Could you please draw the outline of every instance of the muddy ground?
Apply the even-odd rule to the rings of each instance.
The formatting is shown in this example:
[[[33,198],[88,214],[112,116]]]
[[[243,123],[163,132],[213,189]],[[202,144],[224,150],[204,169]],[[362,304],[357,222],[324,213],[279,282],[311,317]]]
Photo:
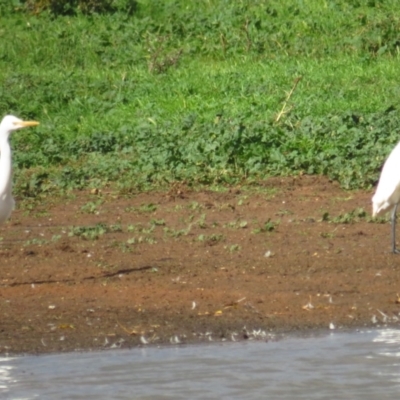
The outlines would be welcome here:
[[[251,189],[236,187],[222,192],[192,190],[184,186],[173,187],[169,192],[124,195],[112,190],[77,192],[63,198],[31,205],[19,198],[19,207],[0,231],[1,278],[0,283],[0,353],[38,353],[170,343],[252,339],[287,332],[305,332],[311,329],[344,328],[400,324],[400,256],[390,254],[390,225],[386,223],[370,223],[369,218],[371,192],[346,192],[323,177],[270,178]],[[353,217],[351,212],[361,207],[368,212],[367,217]]]

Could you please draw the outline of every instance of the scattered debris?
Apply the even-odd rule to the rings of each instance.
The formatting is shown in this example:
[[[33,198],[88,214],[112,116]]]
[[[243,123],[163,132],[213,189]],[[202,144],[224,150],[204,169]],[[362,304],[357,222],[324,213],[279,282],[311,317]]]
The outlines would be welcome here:
[[[384,323],[388,322],[389,318],[388,315],[387,315],[378,309],[377,310],[382,316],[383,317],[382,322]]]
[[[175,344],[180,344],[181,342],[181,341],[177,335],[174,336],[170,338],[170,343]]]
[[[144,336],[141,336],[140,339],[141,343],[144,344],[149,344],[149,343]]]
[[[314,309],[314,307],[312,303],[311,304],[311,300],[312,298],[310,294],[309,298],[309,302],[301,308],[308,311],[309,311],[313,309]]]
[[[223,308],[225,309],[227,308],[236,307],[238,304],[246,299],[246,297],[244,297],[236,301],[234,301],[230,303],[225,304]]]

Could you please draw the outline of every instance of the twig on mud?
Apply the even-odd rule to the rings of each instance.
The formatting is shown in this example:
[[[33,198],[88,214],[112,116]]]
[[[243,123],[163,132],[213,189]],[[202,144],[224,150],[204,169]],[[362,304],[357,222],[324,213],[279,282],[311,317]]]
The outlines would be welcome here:
[[[93,275],[84,277],[79,280],[73,278],[59,279],[39,280],[23,282],[13,282],[6,284],[0,283],[0,287],[14,287],[26,285],[30,285],[34,288],[32,285],[49,284],[70,283],[70,282],[75,283],[81,283],[85,281],[95,280],[100,279],[107,278],[111,278],[117,276],[121,274],[127,274],[135,272],[138,272],[154,268],[154,266],[144,266],[137,268],[128,268],[120,269],[116,271],[106,273],[95,276]],[[6,282],[8,280],[3,279],[2,282]],[[163,259],[159,260],[163,262]]]
[[[285,114],[289,112],[291,108],[287,109],[287,104],[295,90],[302,77],[300,76],[295,79],[294,84],[292,88],[288,94],[283,104],[282,108],[278,114],[275,119],[275,123],[279,122],[280,118]]]
[[[130,335],[138,335],[140,333],[142,334],[144,332],[140,332],[136,330],[137,329],[130,330],[125,327],[125,326],[120,323],[118,319],[117,318],[117,322],[122,329],[127,333]]]
[[[308,311],[309,311],[313,309],[314,307],[311,302],[312,301],[312,297],[310,294],[309,298],[309,302],[301,308]]]
[[[120,323],[118,319],[117,318],[117,322],[119,325],[127,334],[132,335],[137,335],[141,334],[142,335],[146,333],[146,330],[142,329],[143,330],[139,330],[138,326],[133,329],[129,329]],[[153,329],[159,328],[160,325],[156,324],[150,326],[152,329],[149,330],[149,332],[153,332]],[[154,334],[153,337],[154,338],[155,338]]]
[[[224,309],[237,306],[238,304],[246,299],[246,297],[244,297],[238,300],[224,305],[223,307]]]

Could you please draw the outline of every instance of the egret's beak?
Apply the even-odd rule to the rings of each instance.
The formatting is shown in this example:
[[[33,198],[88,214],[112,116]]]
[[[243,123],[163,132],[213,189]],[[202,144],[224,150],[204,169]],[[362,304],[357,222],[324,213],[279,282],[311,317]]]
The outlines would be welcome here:
[[[39,125],[39,122],[35,121],[19,121],[21,122],[16,122],[15,124],[20,127],[22,128],[23,127],[28,127],[35,126]]]

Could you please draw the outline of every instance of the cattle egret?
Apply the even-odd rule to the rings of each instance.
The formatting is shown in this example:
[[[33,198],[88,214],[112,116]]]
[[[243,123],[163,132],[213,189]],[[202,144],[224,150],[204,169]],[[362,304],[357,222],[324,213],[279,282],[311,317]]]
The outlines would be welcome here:
[[[387,212],[391,211],[392,244],[392,251],[396,254],[400,254],[400,250],[396,248],[396,236],[395,232],[396,224],[396,213],[400,198],[400,144],[399,142],[390,154],[383,167],[376,192],[372,199],[373,211],[373,217],[381,215]]]
[[[24,121],[14,116],[8,115],[3,118],[0,124],[0,225],[4,223],[9,217],[14,207],[15,202],[12,196],[12,154],[9,142],[9,136],[14,131],[26,127],[39,125],[39,122],[35,121]]]

